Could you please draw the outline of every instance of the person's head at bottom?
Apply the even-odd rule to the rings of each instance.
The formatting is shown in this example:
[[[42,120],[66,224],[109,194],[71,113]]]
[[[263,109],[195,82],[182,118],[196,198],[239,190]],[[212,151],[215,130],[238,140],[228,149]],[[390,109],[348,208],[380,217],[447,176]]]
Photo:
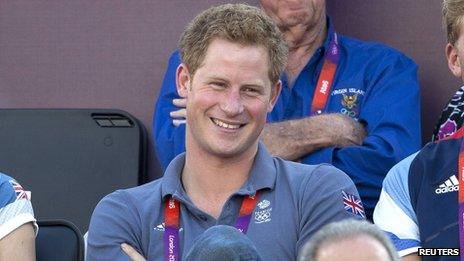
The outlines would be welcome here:
[[[396,250],[383,232],[373,224],[363,221],[349,219],[329,224],[320,229],[306,244],[300,254],[298,260],[301,261],[318,261],[341,260],[374,261],[394,261],[399,260]]]
[[[196,242],[185,258],[185,261],[197,261],[195,260],[210,261],[218,260],[227,261],[257,261],[262,260],[252,241],[244,234],[235,228],[227,225],[218,225],[210,228],[203,233],[197,238]]]

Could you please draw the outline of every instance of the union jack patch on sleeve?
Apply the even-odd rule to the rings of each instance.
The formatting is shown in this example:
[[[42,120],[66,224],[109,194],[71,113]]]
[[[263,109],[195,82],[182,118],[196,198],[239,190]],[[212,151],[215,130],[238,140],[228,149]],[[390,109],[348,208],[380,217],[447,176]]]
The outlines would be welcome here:
[[[25,191],[23,188],[16,180],[12,179],[8,181],[9,182],[13,188],[15,192],[17,201],[18,200],[23,199],[30,200],[30,191]]]
[[[360,217],[365,218],[365,214],[364,209],[362,203],[360,199],[354,195],[347,193],[346,192],[342,190],[342,193],[344,208],[347,212],[360,216]]]

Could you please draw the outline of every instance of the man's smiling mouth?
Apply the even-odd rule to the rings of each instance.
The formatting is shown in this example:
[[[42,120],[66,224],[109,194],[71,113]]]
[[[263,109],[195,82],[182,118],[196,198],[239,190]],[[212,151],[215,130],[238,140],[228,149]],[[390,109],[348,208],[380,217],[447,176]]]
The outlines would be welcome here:
[[[232,130],[238,129],[244,125],[245,124],[235,124],[227,123],[215,118],[211,118],[212,122],[216,125],[223,128],[227,129]]]

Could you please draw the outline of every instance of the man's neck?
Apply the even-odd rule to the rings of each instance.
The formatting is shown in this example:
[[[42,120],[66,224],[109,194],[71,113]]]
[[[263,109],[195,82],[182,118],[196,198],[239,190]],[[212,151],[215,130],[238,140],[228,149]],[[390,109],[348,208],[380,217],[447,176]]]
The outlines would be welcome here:
[[[293,86],[294,81],[316,51],[324,42],[327,36],[327,26],[326,17],[324,16],[316,25],[312,26],[299,25],[291,27],[280,28],[289,47],[289,53],[287,66],[286,70],[289,86]]]
[[[186,161],[182,173],[182,180],[185,191],[194,204],[200,209],[214,217],[218,218],[221,212],[223,206],[229,197],[235,192],[241,188],[248,178],[253,163],[256,150],[245,153],[238,158],[222,158],[209,155],[202,151],[198,150],[189,150],[187,145]]]

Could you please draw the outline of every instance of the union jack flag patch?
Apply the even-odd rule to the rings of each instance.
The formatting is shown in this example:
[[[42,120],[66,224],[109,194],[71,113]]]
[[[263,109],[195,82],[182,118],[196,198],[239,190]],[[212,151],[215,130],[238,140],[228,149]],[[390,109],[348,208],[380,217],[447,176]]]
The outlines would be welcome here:
[[[365,218],[365,214],[363,206],[361,200],[357,197],[342,190],[342,192],[344,208],[347,212],[357,215],[363,218]]]
[[[23,199],[30,200],[30,191],[25,191],[21,185],[15,180],[11,179],[13,180],[9,180],[9,182],[12,186],[14,190],[16,195],[16,199],[18,200]]]

